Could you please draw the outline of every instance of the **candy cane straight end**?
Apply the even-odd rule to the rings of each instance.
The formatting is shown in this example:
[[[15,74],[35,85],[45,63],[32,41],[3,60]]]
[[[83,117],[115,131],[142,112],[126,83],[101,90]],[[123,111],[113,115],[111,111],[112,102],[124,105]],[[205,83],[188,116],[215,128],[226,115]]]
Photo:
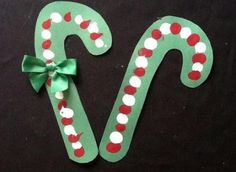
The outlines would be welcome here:
[[[139,41],[133,53],[125,75],[112,111],[108,121],[99,147],[100,155],[109,162],[116,162],[122,159],[128,151],[133,135],[140,113],[152,79],[155,73],[167,52],[172,49],[176,49],[181,51],[183,58],[183,62],[180,77],[183,84],[191,88],[195,88],[204,82],[207,78],[211,69],[213,61],[213,54],[210,42],[206,35],[200,27],[190,21],[178,17],[170,16],[166,16],[155,22],[147,29]]]

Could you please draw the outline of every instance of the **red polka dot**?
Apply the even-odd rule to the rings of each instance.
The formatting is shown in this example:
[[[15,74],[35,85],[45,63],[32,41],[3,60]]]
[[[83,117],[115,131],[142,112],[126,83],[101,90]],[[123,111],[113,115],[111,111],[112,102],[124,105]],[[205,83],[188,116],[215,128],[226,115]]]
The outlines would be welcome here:
[[[153,52],[151,52],[153,51],[145,48],[141,48],[138,52],[139,56],[151,57]]]
[[[66,22],[70,22],[71,20],[71,12],[69,12],[65,14],[64,19]]]
[[[194,63],[199,62],[203,64],[204,62],[205,64],[206,58],[205,54],[199,53],[196,54],[194,54],[192,58],[192,62]]]
[[[51,26],[51,19],[47,19],[49,20],[44,21],[42,25],[43,28],[45,29],[49,29]]]
[[[130,106],[122,105],[119,107],[119,112],[125,114],[129,114],[132,110],[132,108]]]
[[[51,40],[47,40],[42,43],[42,48],[47,49],[49,49],[51,45]]]
[[[87,29],[90,23],[90,20],[85,20],[87,21],[83,21],[80,25],[81,28],[83,29]]]
[[[73,119],[71,118],[62,118],[61,121],[62,124],[65,125],[71,125],[73,123]]]
[[[119,150],[120,152],[121,146],[120,144],[108,143],[106,147],[107,151],[111,153],[117,153]]]
[[[145,69],[143,68],[137,68],[134,70],[134,74],[140,77],[142,77],[145,73]]]
[[[161,38],[162,35],[160,30],[158,29],[154,29],[152,32],[152,37],[157,40]]]
[[[200,41],[200,36],[199,35],[194,33],[195,34],[191,34],[188,38],[187,41],[190,46],[193,46]]]
[[[68,140],[72,143],[74,143],[80,140],[81,134],[76,135],[72,135],[72,134],[68,136]]]
[[[82,148],[78,149],[77,148],[74,152],[74,155],[77,157],[82,157],[85,153],[83,146]]]
[[[120,132],[123,132],[126,128],[126,126],[122,124],[117,124],[116,126],[116,130]]]
[[[61,100],[58,104],[58,108],[60,111],[62,107],[67,107],[67,101],[63,100]]]
[[[104,34],[100,33],[91,33],[90,36],[91,39],[94,40],[98,39],[99,38]]]
[[[46,62],[44,63],[49,64],[53,62],[54,61],[50,60],[46,60]]]
[[[198,71],[191,71],[188,75],[189,79],[194,80],[196,80],[200,79],[201,75],[202,74]]]
[[[47,81],[47,84],[50,88],[51,84],[51,79],[50,77]]]
[[[178,34],[181,30],[181,25],[178,23],[172,23],[170,27],[170,29],[173,35],[174,34]]]
[[[132,95],[136,93],[136,88],[129,85],[128,85],[124,88],[124,92],[127,94],[128,94]]]

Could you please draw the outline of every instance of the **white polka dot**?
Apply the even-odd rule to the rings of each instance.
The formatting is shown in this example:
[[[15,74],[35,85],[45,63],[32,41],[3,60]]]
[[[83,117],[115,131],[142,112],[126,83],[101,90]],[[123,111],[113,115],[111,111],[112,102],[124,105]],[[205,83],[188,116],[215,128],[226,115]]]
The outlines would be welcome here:
[[[50,60],[54,58],[55,54],[50,50],[44,50],[43,55],[45,59]]]
[[[163,35],[167,35],[167,34],[171,33],[170,28],[171,25],[168,23],[164,23],[160,26],[160,30]]]
[[[192,67],[193,72],[194,71],[198,71],[201,72],[203,69],[203,65],[201,63],[197,62],[198,63],[194,63]]]
[[[52,13],[50,17],[52,20],[52,22],[56,23],[60,23],[62,20],[62,16],[57,12],[53,12],[55,13]]]
[[[72,135],[70,134],[75,135],[76,135],[76,133],[74,127],[72,125],[68,125],[64,127],[64,133],[67,135]]]
[[[83,19],[81,15],[77,15],[75,18],[75,23],[79,25],[82,23]]]
[[[187,39],[191,34],[191,29],[187,27],[183,27],[180,32],[180,37],[183,39]]]
[[[206,51],[206,47],[205,43],[201,42],[198,42],[195,46],[195,52],[198,53],[204,53]]]
[[[122,99],[123,103],[128,106],[133,106],[135,103],[135,97],[132,95],[125,94]]]
[[[62,100],[64,97],[63,92],[56,92],[55,95],[56,98],[60,100]]]
[[[95,42],[96,47],[100,48],[104,46],[104,43],[102,39],[96,39]]]
[[[111,133],[109,139],[110,137],[110,141],[115,144],[121,143],[123,141],[123,137],[121,133],[116,131],[115,131]]]
[[[72,118],[74,114],[73,110],[69,108],[65,108],[63,107],[60,111],[60,115],[63,117],[68,118]]]
[[[144,57],[144,56],[141,56],[137,57],[137,59],[135,61],[136,66],[139,67],[146,68],[148,66],[148,62],[147,58]]]
[[[154,50],[157,46],[157,41],[153,38],[147,38],[144,43],[144,47],[147,49]]]
[[[141,82],[140,78],[136,76],[132,76],[129,81],[130,85],[134,87],[139,88],[141,86]]]
[[[73,150],[74,149],[78,149],[82,148],[82,146],[81,142],[77,141],[79,142],[72,143]]]
[[[48,30],[43,30],[41,34],[42,38],[45,39],[50,39],[51,37],[51,32]]]
[[[128,123],[128,119],[127,115],[120,113],[118,114],[116,119],[118,123],[123,124],[127,124]]]
[[[88,29],[89,33],[98,33],[99,31],[99,29],[96,22],[92,23],[88,26]]]

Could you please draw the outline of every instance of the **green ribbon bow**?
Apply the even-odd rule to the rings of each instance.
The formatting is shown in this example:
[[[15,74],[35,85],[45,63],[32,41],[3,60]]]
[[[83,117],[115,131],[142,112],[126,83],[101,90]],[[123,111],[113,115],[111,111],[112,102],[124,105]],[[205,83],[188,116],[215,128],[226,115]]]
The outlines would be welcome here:
[[[62,91],[68,89],[68,84],[69,80],[67,75],[76,75],[77,68],[77,64],[75,59],[67,59],[60,62],[56,64],[54,62],[47,64],[39,58],[35,58],[31,56],[25,55],[22,64],[22,72],[26,72],[29,73],[29,77],[31,84],[36,91],[37,92],[39,91],[42,86],[48,79],[49,78],[51,78],[52,82],[51,83],[51,92],[55,92]]]

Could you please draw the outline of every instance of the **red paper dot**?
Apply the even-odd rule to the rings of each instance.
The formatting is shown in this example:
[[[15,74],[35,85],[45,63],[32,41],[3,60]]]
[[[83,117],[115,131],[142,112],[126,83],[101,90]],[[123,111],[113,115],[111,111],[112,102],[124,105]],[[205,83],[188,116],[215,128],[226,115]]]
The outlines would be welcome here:
[[[202,74],[198,71],[191,71],[188,75],[189,79],[194,80],[196,80],[200,79],[201,75]]]
[[[104,34],[100,33],[91,33],[90,36],[91,39],[94,40],[98,39],[99,38]]]
[[[64,19],[66,22],[70,22],[71,20],[71,12],[69,12],[65,14]]]
[[[153,51],[145,48],[141,48],[138,53],[139,55],[140,56],[151,57],[153,52],[151,52]]]
[[[134,74],[140,77],[142,77],[145,73],[145,69],[143,68],[137,68],[134,70]]]
[[[46,62],[44,63],[49,64],[53,62],[54,61],[50,60],[46,60]]]
[[[51,84],[51,79],[50,77],[47,81],[47,84],[50,88]]]
[[[116,126],[116,130],[120,132],[123,132],[126,128],[126,126],[122,124],[117,124]]]
[[[121,144],[108,143],[106,147],[107,151],[111,153],[115,153],[119,152],[121,148]]]
[[[187,41],[190,46],[193,46],[200,41],[200,36],[199,35],[194,33],[195,34],[191,34],[188,38]]]
[[[71,125],[73,123],[73,119],[71,118],[62,118],[61,121],[62,124],[65,125]]]
[[[170,29],[173,35],[174,34],[178,34],[181,30],[181,25],[178,23],[172,23],[170,27]]]
[[[157,40],[161,38],[162,35],[160,30],[158,29],[154,29],[152,32],[152,37]]]
[[[68,136],[68,140],[72,143],[74,143],[80,140],[80,136],[82,136],[80,134],[76,135],[72,135],[72,134]]]
[[[85,153],[83,146],[82,148],[78,149],[77,148],[74,152],[74,155],[77,157],[82,157]]]
[[[128,85],[124,88],[124,92],[127,94],[128,94],[132,95],[136,93],[136,88],[129,85]]]
[[[60,111],[62,107],[67,107],[67,101],[63,100],[61,100],[58,104],[58,108]]]
[[[81,28],[83,29],[87,29],[90,23],[90,20],[85,20],[87,21],[83,21],[80,25]]]
[[[49,20],[44,21],[42,25],[43,28],[45,29],[49,29],[51,26],[51,19],[47,19]]]
[[[49,49],[51,45],[51,40],[47,40],[42,43],[42,48],[47,49]]]
[[[202,64],[205,63],[206,59],[206,58],[205,54],[199,53],[195,54],[194,54],[192,58],[192,62],[194,63],[199,62]]]
[[[130,106],[122,105],[119,107],[119,112],[125,114],[129,114],[132,110],[132,108]]]

